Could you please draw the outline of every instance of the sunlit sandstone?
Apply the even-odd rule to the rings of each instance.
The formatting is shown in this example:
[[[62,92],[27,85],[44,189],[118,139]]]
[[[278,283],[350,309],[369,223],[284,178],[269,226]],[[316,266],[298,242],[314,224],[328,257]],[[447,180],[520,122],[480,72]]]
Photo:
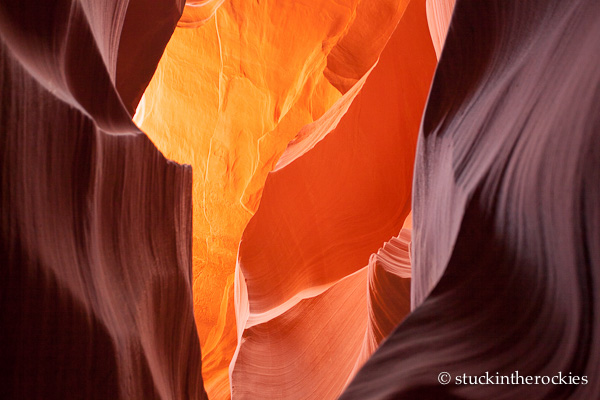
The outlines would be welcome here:
[[[207,390],[213,398],[228,397],[227,370],[236,345],[233,287],[237,249],[244,227],[257,208],[267,174],[274,166],[290,140],[296,136],[303,126],[314,121],[339,99],[346,86],[358,80],[375,62],[408,2],[397,0],[364,1],[347,0],[341,2],[323,1],[277,3],[236,1],[189,2],[138,108],[134,119],[168,158],[193,166],[194,235],[193,242],[193,281],[195,316],[202,345],[203,369]],[[364,46],[365,35],[373,35]]]

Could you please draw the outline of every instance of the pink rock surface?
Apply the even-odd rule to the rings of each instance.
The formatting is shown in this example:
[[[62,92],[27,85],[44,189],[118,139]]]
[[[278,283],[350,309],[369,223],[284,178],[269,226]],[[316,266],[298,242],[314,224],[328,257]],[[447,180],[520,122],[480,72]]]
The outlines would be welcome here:
[[[427,0],[426,5],[427,18],[431,35],[437,58],[439,59],[441,54],[450,21],[456,0]]]
[[[368,322],[361,351],[356,363],[354,371],[351,376],[363,365],[379,345],[410,312],[410,291],[411,265],[409,251],[411,240],[411,231],[407,229],[402,229],[398,237],[394,237],[389,241],[375,254],[371,256],[368,266],[367,306],[368,310]]]

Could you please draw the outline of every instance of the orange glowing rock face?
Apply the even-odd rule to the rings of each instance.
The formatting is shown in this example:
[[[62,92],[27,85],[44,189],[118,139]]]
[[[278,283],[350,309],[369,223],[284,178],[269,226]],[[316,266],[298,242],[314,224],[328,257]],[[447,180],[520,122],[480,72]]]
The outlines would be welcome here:
[[[202,347],[204,384],[211,398],[227,398],[229,394],[228,368],[237,344],[233,291],[237,250],[244,228],[258,207],[265,180],[289,142],[306,125],[321,117],[351,85],[372,67],[408,3],[404,0],[280,2],[202,1],[189,2],[156,71],[137,109],[134,120],[169,159],[193,166],[194,231],[193,238],[193,283],[195,316]],[[355,66],[348,70],[350,55]],[[365,34],[374,37],[365,44]]]
[[[223,4],[224,0],[186,0],[186,6],[180,19],[177,24],[178,27],[193,28],[199,27],[210,20],[214,15],[220,6]]]
[[[410,240],[409,219],[413,164],[421,115],[436,62],[427,24],[424,0],[410,3],[375,67],[352,88],[319,120],[305,127],[289,146],[272,173],[268,176],[259,208],[244,231],[239,248],[236,301],[238,308],[238,348],[230,369],[233,396],[238,398],[321,399],[335,398],[384,338],[410,311],[410,264],[408,251]]]

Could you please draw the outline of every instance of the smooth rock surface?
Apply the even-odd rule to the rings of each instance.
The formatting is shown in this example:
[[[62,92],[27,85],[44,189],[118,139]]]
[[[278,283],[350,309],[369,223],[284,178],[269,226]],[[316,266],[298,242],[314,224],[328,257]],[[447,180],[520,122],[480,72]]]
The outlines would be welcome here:
[[[410,3],[375,67],[352,88],[320,119],[305,127],[287,149],[267,179],[259,208],[246,227],[239,247],[236,304],[238,327],[238,347],[230,368],[233,398],[256,398],[267,392],[267,397],[287,399],[318,399],[333,398],[339,394],[351,376],[378,344],[409,311],[409,290],[408,232],[396,239],[410,211],[413,163],[418,128],[435,61],[425,13],[425,1],[415,0]],[[370,256],[389,240],[374,260]]]
[[[242,232],[258,206],[267,175],[274,167],[287,145],[303,127],[321,117],[342,95],[337,88],[361,78],[374,64],[406,7],[407,0],[322,0],[275,2],[224,1],[206,1],[189,1],[137,111],[135,121],[166,156],[178,162],[189,164],[194,168],[193,198],[194,203],[193,278],[195,314],[203,351],[203,372],[208,393],[213,398],[229,398],[228,367],[236,347],[236,336],[233,287],[237,252]]]

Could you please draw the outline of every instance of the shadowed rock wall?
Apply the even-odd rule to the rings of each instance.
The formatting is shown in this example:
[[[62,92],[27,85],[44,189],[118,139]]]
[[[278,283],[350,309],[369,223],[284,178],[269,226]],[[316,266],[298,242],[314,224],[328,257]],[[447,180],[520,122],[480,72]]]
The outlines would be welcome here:
[[[340,398],[345,399],[423,399],[462,398],[527,399],[558,398],[591,399],[600,396],[600,320],[596,312],[600,303],[600,95],[600,2],[583,0],[567,2],[528,1],[522,2],[458,0],[427,104],[417,150],[413,203],[414,210],[412,296],[414,311],[377,350]],[[586,376],[588,384],[564,385],[441,385],[437,379],[439,373],[482,375],[509,374],[518,371],[520,376]]]
[[[148,1],[81,1],[3,1],[0,7],[0,163],[2,167],[0,207],[0,327],[0,397],[8,399],[181,399],[205,397],[201,378],[200,349],[193,317],[191,285],[191,168],[167,161],[132,121],[129,113],[148,82],[182,9],[182,2],[167,2],[157,9]]]

